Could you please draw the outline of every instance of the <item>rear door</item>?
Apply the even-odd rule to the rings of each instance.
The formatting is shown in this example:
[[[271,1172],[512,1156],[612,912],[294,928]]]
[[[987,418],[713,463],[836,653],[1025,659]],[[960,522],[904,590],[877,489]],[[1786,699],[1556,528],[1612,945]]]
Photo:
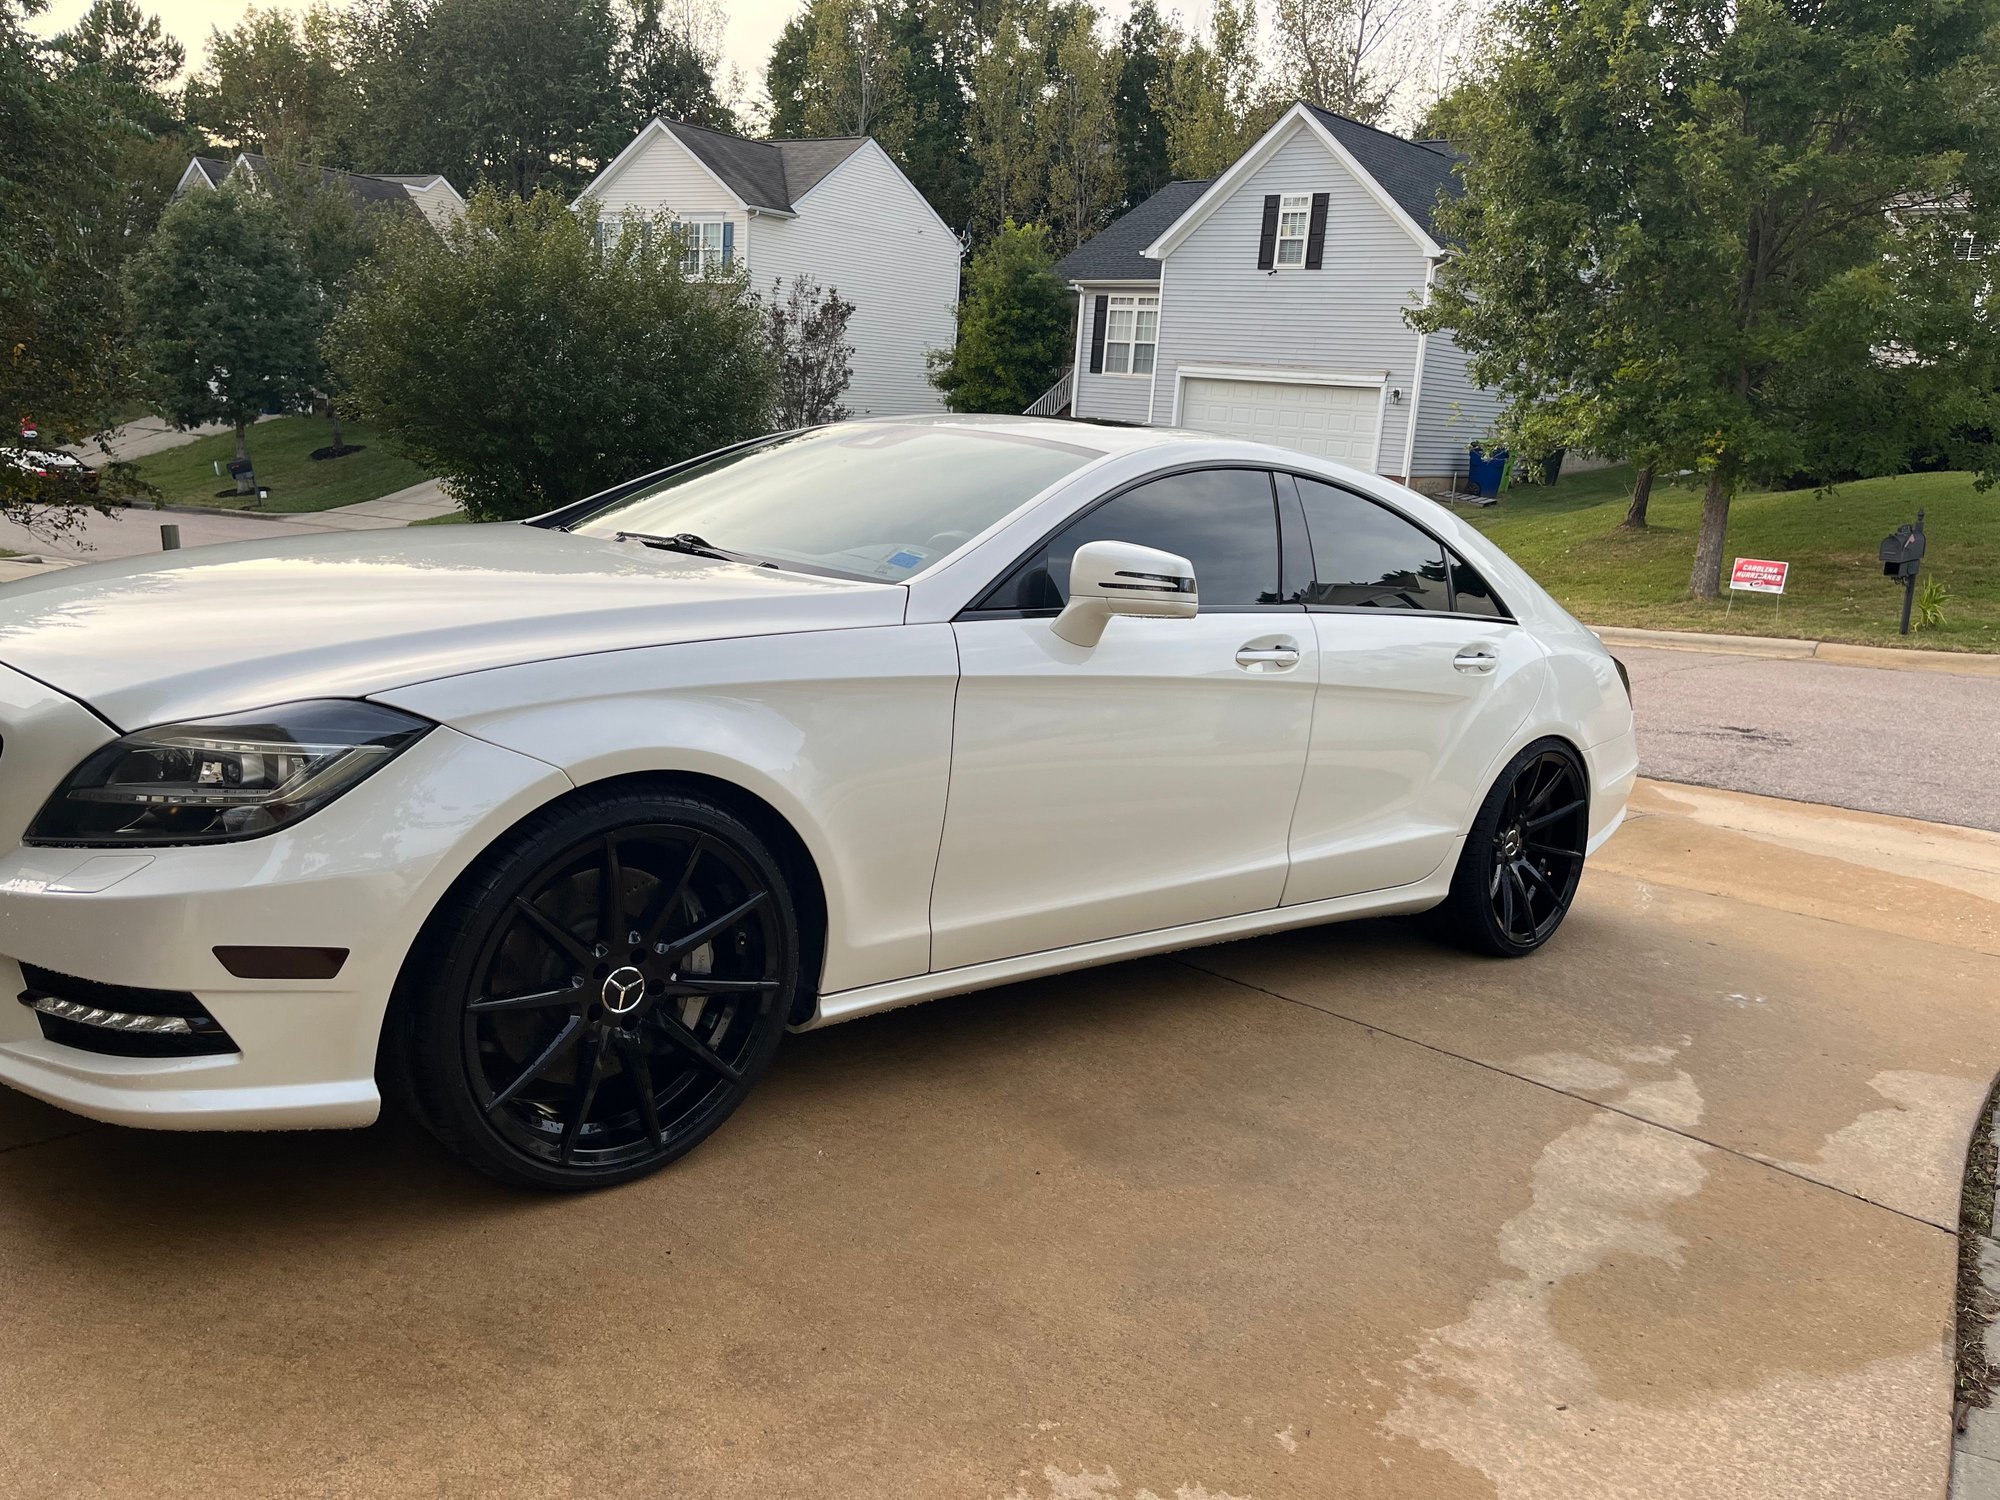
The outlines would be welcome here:
[[[1542,649],[1512,618],[1481,574],[1434,535],[1389,506],[1318,479],[1279,477],[1287,523],[1304,527],[1309,545],[1290,547],[1287,555],[1312,559],[1310,579],[1287,579],[1288,592],[1305,600],[1318,651],[1318,697],[1305,773],[1291,836],[1292,867],[1283,902],[1291,905],[1421,881],[1449,856],[1483,795],[1493,764],[1536,703],[1546,671]]]
[[[1151,480],[1100,504],[1033,551],[955,623],[961,667],[945,828],[932,901],[934,970],[1276,907],[1284,891],[1286,843],[1304,764],[1318,682],[1312,628],[1302,604],[1282,602],[1273,480],[1264,470],[1219,468]],[[1073,647],[1050,629],[1066,595],[1070,558],[1083,542],[1116,539],[1168,550],[1192,560],[1202,608],[1193,620],[1113,618],[1096,648]]]

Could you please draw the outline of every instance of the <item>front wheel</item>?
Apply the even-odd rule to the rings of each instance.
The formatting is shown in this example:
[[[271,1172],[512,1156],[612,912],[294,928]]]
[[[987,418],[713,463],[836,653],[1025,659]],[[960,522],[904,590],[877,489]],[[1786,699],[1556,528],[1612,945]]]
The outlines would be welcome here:
[[[1446,901],[1425,916],[1431,931],[1446,940],[1476,953],[1518,958],[1536,950],[1553,936],[1569,910],[1582,873],[1588,829],[1588,793],[1583,767],[1575,752],[1561,740],[1547,739],[1530,744],[1507,765],[1484,800],[1469,832]]]
[[[439,916],[404,990],[408,1081],[419,1113],[437,1136],[472,1166],[506,1182],[548,1190],[609,1186],[651,1172],[690,1150],[732,1113],[768,1065],[782,1035],[799,978],[800,931],[781,867],[757,835],[725,808],[699,798],[664,792],[623,791],[586,795],[530,819],[461,881]]]

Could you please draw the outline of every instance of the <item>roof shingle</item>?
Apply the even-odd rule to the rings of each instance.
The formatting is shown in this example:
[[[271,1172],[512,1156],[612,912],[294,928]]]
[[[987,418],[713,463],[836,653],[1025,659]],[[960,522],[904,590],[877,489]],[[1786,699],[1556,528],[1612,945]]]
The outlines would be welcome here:
[[[663,117],[659,122],[748,206],[789,213],[798,199],[866,143],[867,137],[755,141]]]
[[[1188,209],[1210,185],[1210,180],[1183,180],[1167,184],[1064,257],[1054,266],[1055,275],[1066,282],[1129,281],[1157,281],[1161,263],[1146,258],[1140,253]]]

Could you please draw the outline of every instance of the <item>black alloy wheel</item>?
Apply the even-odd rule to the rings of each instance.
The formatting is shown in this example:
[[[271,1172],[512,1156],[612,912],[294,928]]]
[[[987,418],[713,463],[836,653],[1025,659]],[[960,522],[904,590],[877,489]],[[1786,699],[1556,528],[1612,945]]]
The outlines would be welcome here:
[[[1582,874],[1589,819],[1588,793],[1583,768],[1574,751],[1559,740],[1542,740],[1526,748],[1509,764],[1485,799],[1469,833],[1446,901],[1427,915],[1433,931],[1462,947],[1497,956],[1521,956],[1540,948],[1559,928],[1571,905]]]
[[[580,798],[532,820],[461,883],[457,909],[445,918],[435,980],[412,1005],[410,1074],[420,1112],[443,1141],[481,1170],[511,1182],[546,1188],[588,1188],[629,1180],[685,1154],[732,1113],[768,1064],[783,1032],[798,983],[799,932],[781,868],[753,831],[721,807],[688,796],[626,792]]]

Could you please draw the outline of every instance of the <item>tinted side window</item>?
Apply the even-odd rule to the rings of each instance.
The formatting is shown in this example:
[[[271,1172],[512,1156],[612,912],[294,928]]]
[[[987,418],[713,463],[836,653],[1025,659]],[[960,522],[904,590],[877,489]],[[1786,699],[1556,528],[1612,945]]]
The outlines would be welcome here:
[[[1437,540],[1387,509],[1348,491],[1304,477],[1297,480],[1311,538],[1315,575],[1304,602],[1321,605],[1446,611],[1451,607],[1445,549]]]
[[[1454,611],[1458,613],[1506,618],[1507,612],[1482,575],[1456,554],[1450,554],[1450,562]]]
[[[1059,610],[1066,601],[1071,560],[1077,548],[1091,541],[1115,539],[1153,547],[1188,558],[1194,566],[1200,602],[1204,608],[1279,603],[1279,555],[1276,516],[1270,475],[1254,470],[1212,470],[1172,476],[1146,483],[1105,503],[1068,526],[1022,563],[977,605],[981,609]]]

